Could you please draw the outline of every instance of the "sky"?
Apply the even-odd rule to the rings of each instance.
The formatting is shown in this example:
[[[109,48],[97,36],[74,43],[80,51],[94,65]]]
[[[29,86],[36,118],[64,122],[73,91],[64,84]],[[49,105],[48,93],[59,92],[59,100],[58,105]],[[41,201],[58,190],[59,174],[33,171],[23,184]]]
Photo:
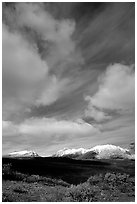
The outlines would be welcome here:
[[[129,3],[101,3],[85,2],[27,3],[19,2],[21,3],[3,3],[2,16],[2,92],[2,143],[3,155],[14,151],[29,150],[34,150],[39,154],[45,156],[53,154],[57,151],[64,148],[90,148],[96,145],[111,144],[127,147],[135,140],[135,4],[131,2]]]

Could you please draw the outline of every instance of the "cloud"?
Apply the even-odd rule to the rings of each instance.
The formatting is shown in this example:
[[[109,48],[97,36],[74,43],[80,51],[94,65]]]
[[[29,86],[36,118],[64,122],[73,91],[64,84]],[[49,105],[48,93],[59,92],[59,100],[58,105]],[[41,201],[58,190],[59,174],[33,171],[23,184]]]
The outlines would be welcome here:
[[[3,72],[3,83],[7,85],[7,92],[10,88],[10,84],[12,89],[12,90],[7,93],[9,94],[17,91],[15,91],[18,86],[21,90],[22,86],[24,90],[26,84],[26,86],[31,86],[31,87],[35,85],[45,78],[48,74],[48,69],[49,69],[45,61],[42,60],[39,55],[36,49],[33,48],[19,33],[11,32],[9,30],[4,24],[3,27],[3,54],[2,58]],[[25,89],[27,95],[27,88],[26,90]],[[15,95],[15,93],[14,94],[11,95]]]
[[[112,119],[114,120],[107,121],[109,122],[102,124],[104,125],[100,124],[99,129],[104,132],[108,132],[112,131],[112,132],[117,130],[120,129],[130,128],[130,131],[132,128],[131,134],[130,132],[129,137],[133,137],[134,135],[135,122],[134,118],[133,113],[130,113],[127,115],[124,114],[119,117],[115,118]],[[123,136],[124,138],[124,135]]]
[[[52,75],[48,81],[47,79],[46,85],[39,96],[40,97],[36,100],[36,104],[39,105],[48,105],[52,104],[52,102],[56,101],[61,95],[65,95],[66,93],[67,86],[70,82],[71,81],[67,78],[64,78],[60,80],[54,75],[53,76]]]
[[[53,118],[30,118],[19,124],[15,124],[10,121],[3,121],[3,126],[4,136],[7,132],[8,135],[13,132],[11,129],[16,131],[19,134],[33,135],[37,135],[44,134],[44,136],[51,134],[56,135],[54,134],[60,135],[64,134],[62,135],[76,134],[76,135],[89,133],[90,131],[94,133],[97,131],[93,126],[87,123],[82,120],[75,121],[63,120],[59,121]],[[8,131],[9,129],[9,133]]]
[[[15,125],[10,121],[2,121],[2,132],[3,136],[10,136],[18,134],[18,127]]]
[[[86,96],[85,99],[89,102],[87,110],[85,112],[86,116],[90,116],[94,118],[95,120],[100,121],[111,118],[111,114],[110,117],[106,110],[113,111],[113,110],[118,111],[120,112],[118,113],[125,113],[131,111],[133,112],[135,104],[135,82],[134,65],[130,65],[114,64],[108,66],[105,73],[99,78],[99,88],[97,92],[92,96]]]
[[[7,26],[3,25],[3,31],[2,29],[3,34],[2,45],[3,56],[2,54],[3,78],[3,109],[4,117],[8,117],[10,115],[14,112],[25,109],[25,107],[23,106],[29,105],[33,102],[34,103],[42,81],[48,78],[48,67],[45,61],[41,60],[37,51],[18,33],[16,32],[10,32]]]
[[[20,132],[24,134],[36,135],[37,134],[53,135],[57,135],[57,137],[59,137],[63,135],[65,137],[78,136],[86,134],[90,132],[90,131],[94,133],[96,132],[95,128],[86,123],[80,123],[69,121],[61,120],[63,121],[58,121],[54,119],[48,119],[45,118],[41,119],[34,119],[26,121],[25,123],[20,126]]]
[[[99,67],[100,62],[103,66],[104,62],[106,67],[107,64],[118,62],[134,63],[135,54],[135,4],[127,2],[122,3],[118,2],[112,2],[114,3],[103,4],[102,8],[95,10],[94,16],[89,8],[90,18],[87,13],[84,20],[83,17],[80,24],[81,28],[81,31],[78,39],[79,43],[82,47],[82,53],[87,64],[91,66],[95,66],[95,64],[99,64],[95,69],[103,69]],[[91,8],[92,10],[92,3]]]
[[[15,18],[15,25],[10,25],[10,26],[3,24],[3,57],[2,61],[3,67],[3,116],[6,120],[19,118],[24,116],[31,106],[47,105],[51,104],[57,100],[66,92],[65,88],[68,89],[68,84],[71,81],[67,78],[62,78],[50,72],[51,70],[51,65],[49,62],[49,58],[51,58],[51,62],[55,63],[60,60],[64,59],[64,57],[69,55],[74,48],[74,44],[71,39],[71,35],[74,31],[75,27],[74,23],[68,20],[55,20],[50,14],[43,10],[41,6],[37,4],[16,3],[16,12],[9,17]],[[47,47],[48,47],[49,51],[48,60],[46,55],[44,58],[39,51],[39,46],[37,42],[38,39],[33,38],[34,36],[24,30],[27,27],[37,33],[41,41],[44,40],[42,52],[46,53]],[[47,42],[52,42],[52,47],[50,43],[49,43],[49,47]],[[29,37],[31,36],[33,40]]]
[[[89,101],[88,107],[89,108],[85,110],[85,117],[89,117],[89,116],[93,118],[95,121],[100,122],[106,120],[111,119],[111,116],[110,116],[106,113],[102,111],[101,110],[96,108],[95,106],[91,105],[90,100],[90,98],[86,97],[85,100]]]
[[[47,59],[50,66],[54,65],[58,62],[69,56],[75,49],[75,44],[72,39],[71,37],[75,29],[75,22],[69,19],[58,20],[54,18],[53,17],[49,12],[43,9],[43,4],[22,3],[18,3],[15,5],[17,18],[17,22],[16,22],[18,27],[22,28],[26,27],[30,29],[38,35],[42,41],[43,43],[42,45],[45,50],[42,51],[43,56]]]

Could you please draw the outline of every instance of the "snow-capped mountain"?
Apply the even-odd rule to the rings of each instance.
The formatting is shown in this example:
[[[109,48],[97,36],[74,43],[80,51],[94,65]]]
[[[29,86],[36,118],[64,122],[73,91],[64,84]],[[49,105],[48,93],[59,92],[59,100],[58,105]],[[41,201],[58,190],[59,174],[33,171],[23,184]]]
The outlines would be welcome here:
[[[99,145],[89,149],[80,148],[76,149],[71,149],[65,148],[61,150],[60,149],[57,153],[52,156],[57,157],[69,157],[73,158],[88,159],[94,159],[92,158],[101,159],[118,159],[116,158],[125,159],[134,159],[135,157],[135,155],[131,154],[129,150],[127,149],[122,148],[118,146],[107,144],[105,145]]]
[[[108,145],[108,144],[106,145],[99,145],[92,148],[92,151],[96,152],[97,154],[96,158],[99,159],[103,159],[118,158],[129,159],[131,158],[131,154],[129,150],[127,149],[122,148],[118,146],[112,145]]]
[[[90,150],[82,148],[74,149],[65,148],[61,150],[60,150],[54,155],[52,156],[58,157],[62,157],[68,155],[80,155],[84,154]]]
[[[9,157],[39,157],[39,155],[37,153],[33,151],[24,150],[22,151],[16,151],[8,154]]]

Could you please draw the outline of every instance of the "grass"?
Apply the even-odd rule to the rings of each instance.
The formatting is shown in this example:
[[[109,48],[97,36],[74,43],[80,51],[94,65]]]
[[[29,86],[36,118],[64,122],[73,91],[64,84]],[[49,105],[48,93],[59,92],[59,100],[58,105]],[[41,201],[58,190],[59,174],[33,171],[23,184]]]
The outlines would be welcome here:
[[[135,198],[135,182],[134,173],[132,172],[129,173],[121,171],[97,171],[93,171],[91,175],[82,183],[80,178],[78,183],[69,183],[64,180],[60,179],[56,177],[50,177],[42,175],[26,173],[19,172],[12,167],[12,163],[3,163],[3,191],[2,198],[3,202],[63,202],[118,202],[123,201],[127,202],[130,201],[134,202]],[[77,177],[81,176],[81,170]],[[87,165],[85,168],[89,168]],[[98,170],[100,167],[98,165]],[[126,164],[129,165],[129,163]]]

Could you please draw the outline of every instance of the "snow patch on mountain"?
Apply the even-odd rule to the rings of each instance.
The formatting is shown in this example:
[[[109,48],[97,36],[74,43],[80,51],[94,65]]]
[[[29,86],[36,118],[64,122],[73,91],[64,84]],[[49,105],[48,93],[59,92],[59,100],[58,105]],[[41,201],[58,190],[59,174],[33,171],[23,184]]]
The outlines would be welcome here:
[[[54,156],[59,157],[61,157],[67,155],[79,154],[80,155],[85,153],[89,150],[87,150],[83,148],[73,149],[65,148],[63,149],[58,151]]]
[[[36,152],[32,151],[24,150],[22,151],[16,151],[8,154],[8,156],[13,157],[38,157],[39,156]]]

